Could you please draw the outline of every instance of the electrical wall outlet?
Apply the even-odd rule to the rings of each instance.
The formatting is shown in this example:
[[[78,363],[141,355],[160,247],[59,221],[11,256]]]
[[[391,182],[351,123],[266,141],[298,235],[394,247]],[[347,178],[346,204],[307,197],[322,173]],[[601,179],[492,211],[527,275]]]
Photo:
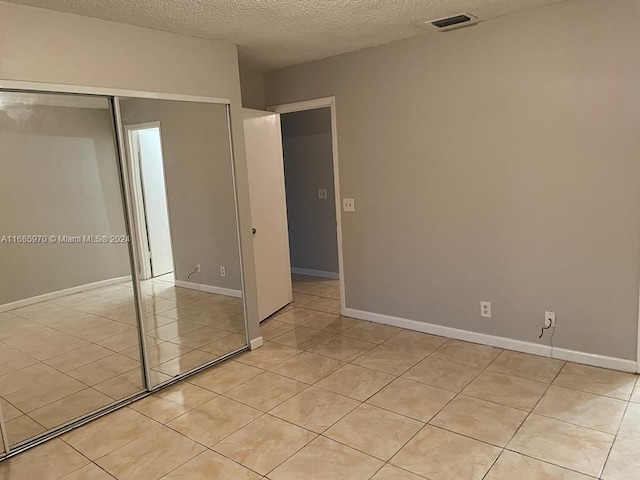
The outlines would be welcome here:
[[[491,306],[491,302],[485,301],[481,301],[480,303],[481,317],[487,318],[491,318],[492,317]]]
[[[220,269],[220,273],[221,277],[225,277],[226,275],[226,270],[224,266],[221,266]]]
[[[318,198],[326,200],[328,197],[327,189],[325,188],[321,188],[319,189],[318,190]]]
[[[355,210],[355,202],[353,198],[343,198],[343,210],[346,212],[354,212]]]
[[[201,264],[198,263],[196,266],[196,270],[195,271],[199,273],[201,273]]]
[[[545,319],[544,326],[547,327],[551,327],[555,328],[556,324],[556,313],[553,311],[545,311]]]

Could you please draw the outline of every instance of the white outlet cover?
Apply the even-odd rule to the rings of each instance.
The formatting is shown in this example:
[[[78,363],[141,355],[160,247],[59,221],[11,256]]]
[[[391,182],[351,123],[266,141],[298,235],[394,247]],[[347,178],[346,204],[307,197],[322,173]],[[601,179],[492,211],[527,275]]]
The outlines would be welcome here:
[[[549,326],[554,327],[556,326],[556,313],[553,311],[545,311],[545,326]]]
[[[346,212],[355,212],[355,200],[352,198],[343,198],[343,210]]]
[[[483,301],[480,302],[481,317],[486,318],[491,318],[492,316],[491,306],[491,302]]]
[[[327,189],[326,189],[320,188],[322,189],[318,189],[318,198],[321,199],[326,199],[328,198]]]

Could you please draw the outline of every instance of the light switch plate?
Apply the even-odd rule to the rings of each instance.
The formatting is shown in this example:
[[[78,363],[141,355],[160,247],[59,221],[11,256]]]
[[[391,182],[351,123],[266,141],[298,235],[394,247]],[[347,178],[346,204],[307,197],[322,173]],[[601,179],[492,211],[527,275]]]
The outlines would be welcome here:
[[[321,199],[327,199],[327,189],[321,188],[319,189],[318,190],[318,198]]]
[[[355,212],[355,200],[352,198],[343,198],[343,210],[346,212]]]

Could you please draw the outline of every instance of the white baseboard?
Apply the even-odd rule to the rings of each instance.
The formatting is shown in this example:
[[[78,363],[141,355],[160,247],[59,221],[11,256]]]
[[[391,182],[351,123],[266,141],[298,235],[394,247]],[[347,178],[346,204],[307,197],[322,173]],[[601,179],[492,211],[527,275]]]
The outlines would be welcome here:
[[[250,350],[254,350],[264,345],[263,337],[261,336],[250,340],[249,344]]]
[[[292,274],[304,275],[308,276],[312,276],[331,279],[339,279],[339,273],[308,269],[293,267],[291,267]]]
[[[81,292],[124,282],[131,280],[131,276],[123,276],[82,285],[44,294],[1,305],[0,306],[0,312],[3,312],[34,304],[70,295]]]
[[[639,369],[636,361],[581,352],[544,345],[469,331],[465,330],[396,317],[364,311],[353,309],[345,308],[342,315],[354,318],[441,336],[532,354],[604,368],[634,373]]]
[[[238,298],[242,298],[242,290],[237,290],[207,285],[184,281],[176,280],[174,283],[176,287],[179,287],[211,293]]]

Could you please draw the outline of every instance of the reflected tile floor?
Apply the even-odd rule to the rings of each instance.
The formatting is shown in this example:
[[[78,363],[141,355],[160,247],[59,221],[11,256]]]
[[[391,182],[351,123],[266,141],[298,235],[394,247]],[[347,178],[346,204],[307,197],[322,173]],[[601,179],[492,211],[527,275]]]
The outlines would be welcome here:
[[[640,477],[640,388],[634,375],[579,365],[345,318],[334,313],[339,297],[337,281],[294,276],[295,302],[261,324],[265,346],[217,366],[5,462],[0,463],[0,480],[32,478],[58,480],[156,479],[173,480],[327,480],[337,478],[370,480],[630,480]],[[38,377],[44,374],[35,361],[16,356],[10,361]],[[170,329],[162,316],[157,324],[159,339]],[[89,348],[86,354],[99,359],[104,352]],[[184,346],[197,336],[185,334]],[[65,369],[69,363],[61,360],[58,368]],[[15,419],[21,415],[8,407]]]
[[[10,443],[15,444],[142,390],[138,335],[131,282],[123,282],[61,297],[0,313],[0,401],[4,414]],[[142,282],[142,302],[147,330],[148,357],[152,368],[152,381],[159,383],[245,345],[242,299],[175,287],[171,275]]]

